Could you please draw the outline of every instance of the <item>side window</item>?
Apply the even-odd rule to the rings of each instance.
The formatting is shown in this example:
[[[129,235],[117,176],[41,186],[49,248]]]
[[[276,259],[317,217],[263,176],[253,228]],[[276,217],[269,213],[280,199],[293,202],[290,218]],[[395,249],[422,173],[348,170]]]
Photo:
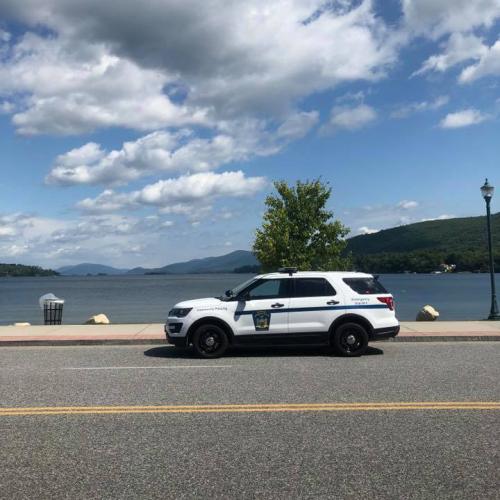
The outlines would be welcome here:
[[[336,295],[336,292],[330,283],[326,279],[322,278],[295,278],[294,281],[294,297],[308,297],[327,296],[331,296]]]
[[[288,287],[289,279],[269,279],[267,280],[260,280],[254,284],[253,284],[246,290],[242,293],[248,293],[251,300],[258,300],[280,298],[284,298],[289,296],[288,291]]]

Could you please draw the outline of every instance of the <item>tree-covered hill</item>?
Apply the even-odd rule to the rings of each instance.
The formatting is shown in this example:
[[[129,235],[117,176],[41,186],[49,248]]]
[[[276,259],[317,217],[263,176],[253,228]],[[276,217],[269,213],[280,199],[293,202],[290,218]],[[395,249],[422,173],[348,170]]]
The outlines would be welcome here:
[[[383,230],[373,234],[356,236],[348,240],[347,251],[352,253],[355,267],[360,270],[372,272],[428,272],[436,270],[443,264],[456,264],[456,271],[485,271],[488,267],[488,260],[486,226],[486,220],[484,216],[429,221]],[[500,212],[492,216],[492,226],[494,246],[494,253],[497,269],[500,269]]]
[[[52,270],[48,269],[44,269],[38,266],[30,266],[18,264],[10,264],[0,263],[0,277],[12,276],[16,277],[23,276],[54,276],[59,274]]]
[[[386,252],[406,252],[418,250],[439,250],[462,251],[484,249],[487,243],[486,236],[486,217],[471,217],[429,221],[411,224],[384,230],[372,234],[356,236],[349,239],[347,249],[356,255]],[[500,250],[500,213],[492,215],[492,229],[496,245]]]

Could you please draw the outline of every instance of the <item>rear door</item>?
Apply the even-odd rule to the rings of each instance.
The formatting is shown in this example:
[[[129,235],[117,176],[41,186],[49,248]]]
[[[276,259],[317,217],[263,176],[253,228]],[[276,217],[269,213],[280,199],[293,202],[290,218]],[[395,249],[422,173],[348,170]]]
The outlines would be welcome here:
[[[236,327],[235,335],[239,336],[278,335],[288,333],[288,312],[290,300],[290,286],[291,278],[279,278],[261,279],[251,284],[249,287],[242,291],[236,299],[238,302],[236,309],[234,318]]]
[[[336,318],[344,313],[344,303],[343,296],[341,291],[337,291],[327,279],[323,277],[299,277],[293,279],[292,292],[292,296],[290,300],[289,329],[290,334],[302,334],[310,338],[311,342],[317,341],[324,342],[328,341],[328,332],[331,325]]]

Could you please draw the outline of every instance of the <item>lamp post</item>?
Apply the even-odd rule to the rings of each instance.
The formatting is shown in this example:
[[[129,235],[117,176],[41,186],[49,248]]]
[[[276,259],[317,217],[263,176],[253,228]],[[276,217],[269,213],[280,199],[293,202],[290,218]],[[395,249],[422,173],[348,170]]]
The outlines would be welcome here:
[[[494,267],[494,261],[492,245],[491,224],[490,204],[494,191],[494,187],[488,183],[488,179],[486,179],[484,184],[481,188],[481,193],[486,202],[487,222],[488,245],[489,253],[489,264],[491,288],[491,304],[490,313],[487,320],[500,320],[500,316],[497,303],[496,297]]]

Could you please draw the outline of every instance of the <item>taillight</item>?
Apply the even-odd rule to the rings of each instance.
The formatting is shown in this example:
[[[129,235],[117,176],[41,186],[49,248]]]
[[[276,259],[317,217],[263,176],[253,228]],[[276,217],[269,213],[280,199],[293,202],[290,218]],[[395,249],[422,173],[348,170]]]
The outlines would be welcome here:
[[[393,297],[389,297],[386,296],[382,297],[377,297],[377,299],[381,302],[386,304],[387,306],[391,311],[394,310],[395,306],[394,300]]]

